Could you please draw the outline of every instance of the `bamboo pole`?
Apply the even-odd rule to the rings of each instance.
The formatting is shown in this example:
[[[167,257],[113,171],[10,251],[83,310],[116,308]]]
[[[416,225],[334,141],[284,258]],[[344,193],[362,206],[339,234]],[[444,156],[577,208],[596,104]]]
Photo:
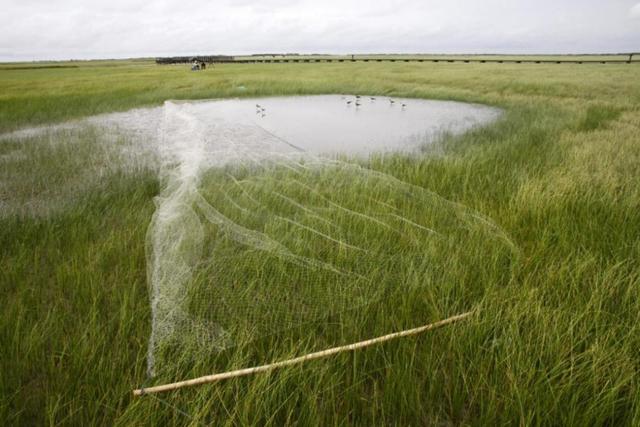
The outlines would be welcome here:
[[[151,393],[156,393],[173,390],[181,388],[210,383],[232,378],[270,371],[279,368],[302,363],[310,360],[322,358],[332,355],[348,351],[352,351],[397,338],[418,334],[453,323],[466,318],[473,314],[473,310],[440,321],[415,328],[394,333],[359,342],[312,353],[298,357],[265,365],[237,370],[216,374],[204,376],[188,380],[150,387],[137,389],[132,392],[136,396],[140,396]]]

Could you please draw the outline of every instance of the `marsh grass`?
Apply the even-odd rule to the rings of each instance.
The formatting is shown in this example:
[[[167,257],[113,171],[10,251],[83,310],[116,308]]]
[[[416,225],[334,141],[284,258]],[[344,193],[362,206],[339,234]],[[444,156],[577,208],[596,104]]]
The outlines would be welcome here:
[[[443,141],[434,155],[411,157],[399,155],[372,157],[365,165],[483,213],[501,227],[520,250],[517,266],[505,266],[502,258],[482,259],[485,247],[477,238],[457,247],[442,275],[419,269],[401,280],[422,284],[383,301],[261,338],[201,360],[184,359],[159,378],[157,382],[230,369],[301,354],[338,341],[347,342],[429,322],[475,306],[479,313],[472,320],[435,332],[269,374],[162,395],[163,403],[153,398],[133,399],[129,391],[145,382],[145,356],[150,327],[144,242],[159,186],[155,172],[142,168],[131,171],[108,170],[46,216],[15,209],[0,219],[0,292],[3,308],[0,320],[0,418],[10,425],[48,424],[153,425],[349,424],[454,425],[538,424],[549,425],[640,425],[640,239],[640,169],[640,69],[634,65],[588,66],[583,65],[361,64],[224,65],[199,73],[140,62],[111,65],[59,69],[2,71],[0,78],[0,127],[2,131],[161,102],[168,98],[204,98],[310,93],[354,93],[462,100],[500,106],[507,112],[497,124]],[[79,135],[79,146],[55,145],[46,140],[0,142],[2,203],[14,206],[61,189],[92,170],[84,161],[93,154],[104,159],[91,133]],[[250,272],[256,260],[237,267]],[[221,195],[211,185],[209,198]],[[339,197],[350,200],[347,187]]]

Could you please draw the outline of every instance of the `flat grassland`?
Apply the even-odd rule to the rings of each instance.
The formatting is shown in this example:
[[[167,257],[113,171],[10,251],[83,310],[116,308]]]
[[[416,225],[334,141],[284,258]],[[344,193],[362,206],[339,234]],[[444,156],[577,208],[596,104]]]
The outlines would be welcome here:
[[[56,64],[64,67],[27,69],[31,64],[0,66],[0,132],[161,103],[167,99],[197,99],[307,94],[354,93],[477,102],[504,108],[504,118],[489,126],[443,142],[439,155],[374,157],[366,165],[484,214],[502,228],[520,252],[513,266],[487,262],[481,270],[468,267],[482,263],[481,248],[472,241],[452,254],[452,259],[475,262],[449,266],[440,285],[414,292],[411,299],[377,312],[375,303],[343,328],[345,342],[434,321],[473,307],[477,312],[470,320],[423,335],[273,373],[163,395],[134,398],[130,391],[144,382],[150,314],[146,277],[145,236],[161,184],[154,170],[142,167],[125,170],[102,167],[100,177],[92,175],[100,150],[90,132],[73,142],[10,138],[0,141],[0,404],[0,418],[8,425],[239,425],[343,425],[490,425],[505,424],[582,425],[640,425],[640,67],[636,64],[604,65],[364,63],[221,65],[194,73],[185,66],[158,66],[150,61],[96,61]],[[254,349],[203,361],[199,367],[178,367],[168,380],[242,367],[323,348],[325,343],[304,342],[273,354],[263,342]],[[349,198],[348,183],[339,197]]]

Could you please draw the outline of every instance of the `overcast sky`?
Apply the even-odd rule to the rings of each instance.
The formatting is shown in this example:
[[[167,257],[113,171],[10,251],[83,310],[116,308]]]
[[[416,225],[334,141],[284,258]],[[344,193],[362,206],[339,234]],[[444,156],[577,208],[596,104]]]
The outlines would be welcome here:
[[[79,59],[204,54],[239,54],[269,52],[333,53],[418,53],[563,53],[640,51],[640,2],[636,0],[307,0],[299,1],[267,0],[0,0],[0,61],[43,59]]]

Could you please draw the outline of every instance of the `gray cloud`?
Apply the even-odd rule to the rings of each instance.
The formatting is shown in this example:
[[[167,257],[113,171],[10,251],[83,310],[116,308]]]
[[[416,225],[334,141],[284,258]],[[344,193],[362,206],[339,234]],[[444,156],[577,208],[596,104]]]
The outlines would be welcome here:
[[[640,4],[635,0],[482,0],[390,0],[382,3],[360,0],[289,1],[281,0],[162,0],[150,2],[139,0],[54,0],[47,2],[35,0],[6,0],[0,20],[0,60],[124,57],[206,53],[239,54],[261,52],[288,52],[371,53],[375,52],[534,53],[622,52],[640,50]]]

